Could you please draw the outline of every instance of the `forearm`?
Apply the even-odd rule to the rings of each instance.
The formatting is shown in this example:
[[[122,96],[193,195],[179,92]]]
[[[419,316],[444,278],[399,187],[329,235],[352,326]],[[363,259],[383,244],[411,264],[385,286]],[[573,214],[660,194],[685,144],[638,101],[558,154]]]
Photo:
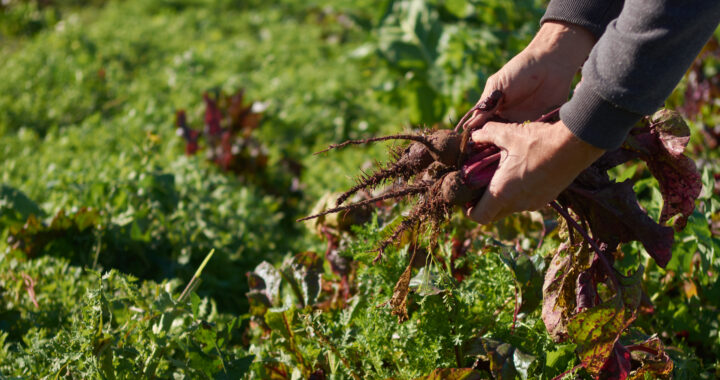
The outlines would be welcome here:
[[[644,115],[651,113],[663,104],[695,57],[712,34],[720,20],[720,0],[627,0],[620,16],[609,24],[605,32],[595,46],[583,68],[583,82],[571,100],[562,107],[560,116],[570,130],[578,137],[598,147],[612,149],[620,146],[631,126]]]
[[[540,29],[527,48],[538,52],[537,56],[543,56],[553,64],[570,72],[571,77],[576,72],[588,56],[595,43],[595,38],[588,30],[581,26],[559,21],[550,21],[543,23]]]

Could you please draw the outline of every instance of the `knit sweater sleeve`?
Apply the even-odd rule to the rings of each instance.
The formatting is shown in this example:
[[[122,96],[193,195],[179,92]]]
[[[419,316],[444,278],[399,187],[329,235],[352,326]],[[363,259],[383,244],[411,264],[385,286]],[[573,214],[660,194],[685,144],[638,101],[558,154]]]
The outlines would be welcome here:
[[[662,105],[720,22],[720,0],[626,0],[619,16],[610,22],[583,65],[582,80],[570,101],[561,107],[560,118],[573,133],[584,141],[604,149],[613,149],[619,147],[634,124],[644,115],[650,114]]]
[[[600,38],[608,24],[619,15],[623,5],[624,0],[551,0],[544,15],[541,20],[541,24],[547,21],[561,21],[581,26],[588,30],[594,35],[596,39]]]

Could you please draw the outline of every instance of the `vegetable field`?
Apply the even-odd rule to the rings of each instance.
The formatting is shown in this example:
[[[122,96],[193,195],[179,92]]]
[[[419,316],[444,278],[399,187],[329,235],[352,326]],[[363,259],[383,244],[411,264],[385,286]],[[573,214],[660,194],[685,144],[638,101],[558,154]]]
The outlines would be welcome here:
[[[547,1],[539,0],[262,0],[7,0],[0,3],[0,379],[141,379],[593,379],[715,379],[720,375],[720,30],[714,35],[661,111],[640,121],[621,148],[602,157],[548,207],[481,226],[463,216],[462,207],[483,191],[499,161],[497,147],[465,147],[460,121],[479,99],[485,80],[525,46],[537,30]],[[491,113],[494,99],[487,99],[477,109]]]

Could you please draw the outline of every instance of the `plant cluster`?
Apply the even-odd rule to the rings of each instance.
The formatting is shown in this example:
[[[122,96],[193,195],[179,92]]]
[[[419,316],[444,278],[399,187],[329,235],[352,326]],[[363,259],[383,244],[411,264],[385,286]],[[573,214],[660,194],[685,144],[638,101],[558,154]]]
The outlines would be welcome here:
[[[595,376],[616,379],[639,376],[646,372],[661,375],[669,374],[673,367],[659,340],[653,337],[627,347],[619,343],[619,338],[635,318],[643,300],[646,307],[652,306],[640,285],[643,266],[625,276],[613,268],[612,263],[621,243],[640,242],[659,267],[665,267],[671,259],[674,230],[662,224],[673,217],[676,231],[684,228],[702,188],[702,182],[693,161],[683,154],[691,133],[680,114],[662,109],[634,128],[621,148],[608,152],[582,173],[551,205],[564,218],[566,239],[557,250],[547,271],[543,291],[543,320],[551,337],[558,342],[570,340],[577,344],[582,367]],[[346,206],[335,207],[299,220],[304,220],[368,205],[385,199],[413,197],[417,200],[408,215],[378,246],[379,253],[374,261],[378,261],[387,245],[397,242],[403,232],[429,225],[436,235],[451,215],[453,206],[465,206],[476,201],[490,181],[499,161],[499,149],[493,146],[476,146],[467,139],[471,132],[482,127],[482,122],[469,127],[463,124],[472,113],[479,113],[486,120],[496,119],[494,112],[503,95],[497,91],[468,111],[455,128],[464,132],[462,136],[453,130],[441,129],[426,135],[399,135],[341,143],[330,148],[393,139],[413,140],[413,144],[403,149],[393,148],[394,161],[371,174],[361,177],[358,184],[337,198],[337,205],[359,190],[375,187],[387,181],[401,183],[382,195]],[[617,182],[610,179],[608,170],[634,159],[643,160],[654,178],[659,182],[664,207],[657,223],[638,204],[631,182]],[[406,301],[410,279],[410,264],[398,281],[390,303],[401,323],[408,319]],[[556,116],[554,112],[540,118],[548,121]],[[642,352],[640,356],[632,357],[632,351]],[[599,284],[608,289],[601,293]]]

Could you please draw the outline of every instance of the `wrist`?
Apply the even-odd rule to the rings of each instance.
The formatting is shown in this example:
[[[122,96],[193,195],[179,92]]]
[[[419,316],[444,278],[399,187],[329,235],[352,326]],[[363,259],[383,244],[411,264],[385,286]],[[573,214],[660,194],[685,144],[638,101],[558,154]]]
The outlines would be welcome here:
[[[562,148],[572,156],[571,161],[583,168],[588,166],[603,154],[605,150],[595,146],[579,138],[565,125],[563,121],[559,121],[555,123],[555,128],[559,135],[557,138]]]
[[[551,60],[553,64],[574,72],[581,66],[589,54],[596,41],[594,36],[586,29],[581,26],[560,21],[545,21],[537,33],[526,49],[538,56],[541,56]]]

